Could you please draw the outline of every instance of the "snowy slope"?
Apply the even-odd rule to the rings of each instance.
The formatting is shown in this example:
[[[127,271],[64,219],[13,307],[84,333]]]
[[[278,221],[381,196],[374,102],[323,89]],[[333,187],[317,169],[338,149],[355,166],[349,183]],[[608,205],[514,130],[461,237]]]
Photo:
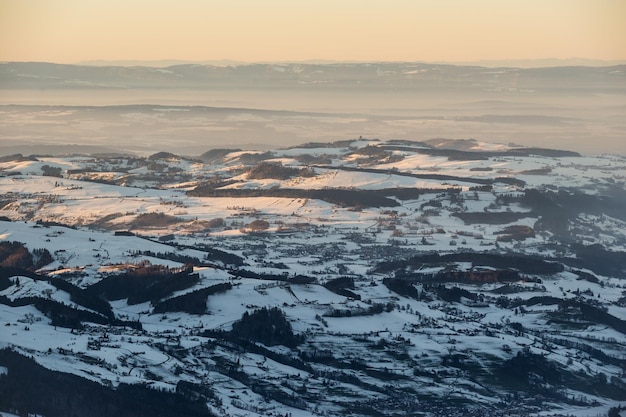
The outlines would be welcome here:
[[[508,154],[510,147],[475,142],[463,158],[432,153],[440,150],[420,144],[359,140],[326,147],[302,147],[261,153],[231,152],[209,165],[169,155],[160,159],[65,157],[0,162],[0,265],[8,268],[20,252],[17,241],[31,254],[50,253],[51,262],[38,268],[39,279],[28,278],[34,272],[8,270],[0,295],[0,346],[31,356],[48,369],[75,374],[110,387],[130,382],[175,392],[181,380],[209,388],[211,394],[201,398],[216,415],[398,415],[511,415],[512,411],[534,415],[595,415],[606,412],[623,398],[626,307],[623,282],[626,223],[623,212],[626,159],[615,156],[582,157]],[[233,330],[243,318],[273,307],[279,308],[299,343],[293,346],[263,342],[252,334],[245,337]],[[74,328],[53,325],[59,317],[33,300],[49,300],[74,311],[96,314],[85,295],[95,296],[111,308],[114,317],[95,321],[84,316]],[[116,276],[143,282],[133,274],[145,273],[154,280],[158,295],[136,303],[133,292],[113,296],[100,288]],[[261,163],[280,164],[287,178],[250,178],[249,172]],[[165,287],[163,276],[149,274],[156,264],[190,285]],[[43,165],[60,169],[60,177],[44,176]],[[341,193],[356,192],[361,200],[336,200]],[[79,289],[63,290],[53,280],[64,280]],[[290,168],[309,168],[308,175],[295,175]],[[378,205],[370,193],[387,198]],[[203,314],[185,312],[185,308],[200,309]],[[142,292],[156,291],[147,283]],[[422,258],[434,254],[451,258]]]

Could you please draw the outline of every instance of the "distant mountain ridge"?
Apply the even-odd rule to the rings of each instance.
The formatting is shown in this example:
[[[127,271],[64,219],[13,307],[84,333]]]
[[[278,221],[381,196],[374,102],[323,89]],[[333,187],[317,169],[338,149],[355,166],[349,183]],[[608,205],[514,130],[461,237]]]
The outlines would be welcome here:
[[[409,89],[432,90],[436,89],[471,90],[479,89],[530,90],[586,90],[618,92],[626,90],[626,65],[603,67],[569,66],[540,68],[522,68],[508,67],[494,68],[440,64],[408,63],[351,63],[317,64],[300,63],[294,64],[254,64],[231,66],[223,66],[192,64],[181,64],[164,67],[134,66],[94,66],[58,64],[35,62],[9,62],[0,64],[0,89],[76,88],[119,89],[146,88],[224,88],[228,87],[247,88],[352,89],[380,89],[384,90]]]
[[[489,59],[470,61],[425,61],[422,63],[431,64],[440,64],[466,66],[501,67],[534,68],[562,66],[584,66],[595,67],[621,65],[626,64],[626,60],[604,60],[572,57],[574,58],[522,59]],[[227,66],[251,65],[254,62],[225,59],[217,60],[200,60],[202,61],[188,60],[164,59],[162,60],[92,60],[69,63],[75,65],[106,66],[138,66],[165,67],[173,65],[185,64]],[[254,63],[263,64],[328,64],[351,63],[366,63],[366,61],[342,61],[323,59],[310,59],[312,60],[292,61],[260,61]],[[374,62],[386,62],[384,61],[371,61]]]

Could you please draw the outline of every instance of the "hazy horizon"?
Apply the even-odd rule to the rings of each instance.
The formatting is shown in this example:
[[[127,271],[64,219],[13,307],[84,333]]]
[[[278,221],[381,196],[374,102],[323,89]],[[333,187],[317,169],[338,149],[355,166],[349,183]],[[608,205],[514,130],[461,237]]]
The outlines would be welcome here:
[[[46,64],[0,64],[0,152],[15,153],[14,143],[25,145],[26,149],[46,145],[102,145],[143,154],[165,151],[188,155],[198,155],[212,148],[235,147],[285,147],[310,142],[326,142],[362,137],[385,139],[427,140],[436,138],[465,139],[572,150],[587,154],[610,153],[624,154],[624,134],[626,127],[623,115],[626,104],[622,71],[611,68],[563,68],[494,70],[460,66],[446,67],[425,64],[265,65],[235,68],[173,67],[165,72],[155,68],[121,68],[112,72],[109,68],[62,66],[49,69]]]
[[[569,58],[487,59],[464,61],[426,61],[418,60],[410,61],[376,60],[372,61],[364,60],[339,60],[317,59],[293,60],[245,61],[227,59],[203,60],[168,59],[142,60],[113,60],[97,59],[72,62],[32,61],[0,61],[0,63],[45,63],[63,65],[90,66],[117,66],[126,67],[141,66],[159,68],[180,65],[208,65],[221,67],[275,64],[279,65],[290,64],[330,65],[337,64],[374,64],[407,63],[460,66],[473,66],[491,68],[519,68],[523,69],[579,66],[584,67],[605,67],[626,65],[626,59],[609,60],[595,59],[580,57],[571,57]]]
[[[122,64],[124,68],[95,74],[90,70],[55,73],[51,68],[3,65],[0,81],[0,147],[17,144],[93,144],[99,142],[142,151],[187,149],[199,150],[231,144],[263,143],[272,146],[289,146],[304,142],[337,140],[361,136],[404,139],[465,138],[570,149],[585,153],[624,153],[626,97],[624,71],[579,73],[566,70],[550,75],[516,71],[471,71],[459,66],[459,73],[433,68],[391,70],[383,63],[430,63],[440,65],[529,68],[579,65],[601,68],[626,62],[626,2],[615,0],[531,0],[523,2],[440,0],[381,2],[348,0],[299,3],[284,0],[219,2],[184,0],[174,3],[163,0],[88,2],[80,0],[0,0],[0,63],[47,62],[88,66]],[[259,73],[233,70],[236,75],[194,73],[192,69],[131,71],[126,66],[162,67],[164,63],[210,63],[217,66],[272,62]],[[341,73],[300,72],[304,64],[311,63],[373,63]],[[186,111],[164,112],[150,108],[157,105],[210,107],[185,118]],[[85,106],[118,106],[109,112],[99,108],[89,111]],[[145,104],[135,113],[119,106]],[[68,112],[61,106],[84,106]],[[32,106],[51,105],[50,112]]]

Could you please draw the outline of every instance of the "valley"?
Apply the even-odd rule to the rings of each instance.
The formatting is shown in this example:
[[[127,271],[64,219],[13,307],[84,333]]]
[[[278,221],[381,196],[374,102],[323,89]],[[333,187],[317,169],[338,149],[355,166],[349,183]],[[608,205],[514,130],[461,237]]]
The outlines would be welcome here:
[[[147,157],[121,153],[60,155],[11,155],[0,157],[0,412],[80,416],[91,398],[140,415],[158,415],[146,405],[161,395],[160,415],[279,416],[511,415],[604,416],[626,399],[626,190],[626,157],[615,155],[584,156],[575,152],[462,140],[382,140],[361,138],[267,150],[214,149],[193,157],[160,151]],[[58,400],[23,401],[30,388],[19,383],[26,370],[58,384],[48,395]]]

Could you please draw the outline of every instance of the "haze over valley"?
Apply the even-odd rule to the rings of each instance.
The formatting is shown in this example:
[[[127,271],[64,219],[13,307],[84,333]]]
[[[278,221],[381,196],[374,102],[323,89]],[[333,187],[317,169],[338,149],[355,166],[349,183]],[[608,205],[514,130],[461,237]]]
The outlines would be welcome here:
[[[626,67],[495,68],[413,63],[297,64],[265,64],[222,67],[186,64],[164,68],[148,67],[104,67],[26,63],[0,63],[0,129],[2,153],[33,153],[45,149],[53,153],[62,149],[46,148],[41,145],[90,145],[147,155],[161,150],[192,155],[227,144],[247,148],[290,146],[311,141],[328,142],[357,137],[422,140],[437,138],[462,139],[472,138],[494,142],[570,149],[587,154],[608,153],[623,154],[626,125]]]

